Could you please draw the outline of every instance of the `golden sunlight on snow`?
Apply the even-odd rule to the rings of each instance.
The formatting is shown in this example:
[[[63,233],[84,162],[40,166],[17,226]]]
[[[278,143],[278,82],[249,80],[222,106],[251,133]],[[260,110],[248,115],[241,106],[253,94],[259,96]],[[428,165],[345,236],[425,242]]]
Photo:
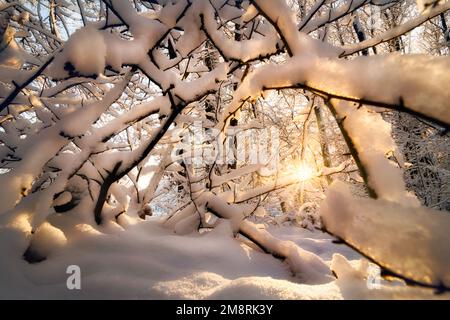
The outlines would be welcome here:
[[[21,213],[23,214],[19,214],[6,226],[8,227],[19,230],[25,233],[31,233],[32,228],[30,222],[30,218],[28,213]]]

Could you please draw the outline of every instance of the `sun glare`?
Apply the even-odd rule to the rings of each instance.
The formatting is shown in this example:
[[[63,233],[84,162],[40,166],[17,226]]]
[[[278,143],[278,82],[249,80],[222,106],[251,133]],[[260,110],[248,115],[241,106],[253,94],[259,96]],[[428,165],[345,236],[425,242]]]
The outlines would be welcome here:
[[[311,179],[313,176],[313,169],[309,166],[305,164],[303,164],[296,168],[296,173],[295,173],[299,180],[304,181]]]

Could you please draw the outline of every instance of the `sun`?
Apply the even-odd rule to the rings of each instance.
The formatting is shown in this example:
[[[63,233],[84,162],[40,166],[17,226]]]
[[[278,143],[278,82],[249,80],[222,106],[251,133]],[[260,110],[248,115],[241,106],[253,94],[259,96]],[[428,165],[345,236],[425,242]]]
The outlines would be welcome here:
[[[296,177],[301,181],[305,181],[311,179],[313,176],[313,169],[309,166],[306,164],[301,164],[296,168],[295,173]]]

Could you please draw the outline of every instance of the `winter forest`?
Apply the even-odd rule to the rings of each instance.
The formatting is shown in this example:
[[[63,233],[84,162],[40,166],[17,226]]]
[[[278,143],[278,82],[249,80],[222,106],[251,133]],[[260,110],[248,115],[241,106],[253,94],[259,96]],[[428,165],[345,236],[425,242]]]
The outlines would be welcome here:
[[[450,299],[450,138],[450,1],[441,0],[0,0],[0,299],[110,299]]]

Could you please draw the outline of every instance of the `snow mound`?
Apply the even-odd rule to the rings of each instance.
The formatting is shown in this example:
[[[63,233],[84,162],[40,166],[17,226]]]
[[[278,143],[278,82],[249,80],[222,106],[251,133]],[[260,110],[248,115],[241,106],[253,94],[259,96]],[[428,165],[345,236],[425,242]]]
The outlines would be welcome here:
[[[290,299],[340,299],[339,287],[335,283],[331,282],[327,284],[313,286],[294,283],[287,280],[274,279],[270,277],[243,277],[232,280],[224,278],[214,273],[205,272],[196,274],[174,281],[158,283],[153,289],[169,298],[198,299],[237,299],[241,300],[250,299],[281,299],[285,300]]]
[[[379,290],[368,290],[365,272],[360,268],[361,277],[352,276],[351,268],[361,262],[359,255],[347,247],[333,243],[333,238],[317,230],[313,232],[295,227],[269,227],[267,231],[283,240],[293,242],[307,250],[315,253],[328,265],[332,265],[338,278],[323,284],[305,284],[292,275],[287,263],[253,248],[233,237],[230,231],[219,230],[201,234],[177,235],[162,226],[157,217],[151,217],[145,222],[128,225],[125,229],[117,230],[87,227],[81,224],[71,233],[66,231],[67,243],[60,242],[47,259],[39,263],[29,264],[22,259],[21,255],[26,247],[26,242],[16,243],[17,231],[4,227],[0,231],[0,255],[9,259],[0,259],[0,298],[78,299],[352,299],[393,297],[398,298],[449,298],[449,294],[437,296],[430,290],[407,287],[403,282],[391,283],[385,281]],[[78,265],[81,271],[81,290],[68,290],[66,284],[69,275],[66,271],[69,265]],[[61,235],[54,225],[43,231],[44,241]],[[340,258],[332,257],[335,252],[339,253]]]

